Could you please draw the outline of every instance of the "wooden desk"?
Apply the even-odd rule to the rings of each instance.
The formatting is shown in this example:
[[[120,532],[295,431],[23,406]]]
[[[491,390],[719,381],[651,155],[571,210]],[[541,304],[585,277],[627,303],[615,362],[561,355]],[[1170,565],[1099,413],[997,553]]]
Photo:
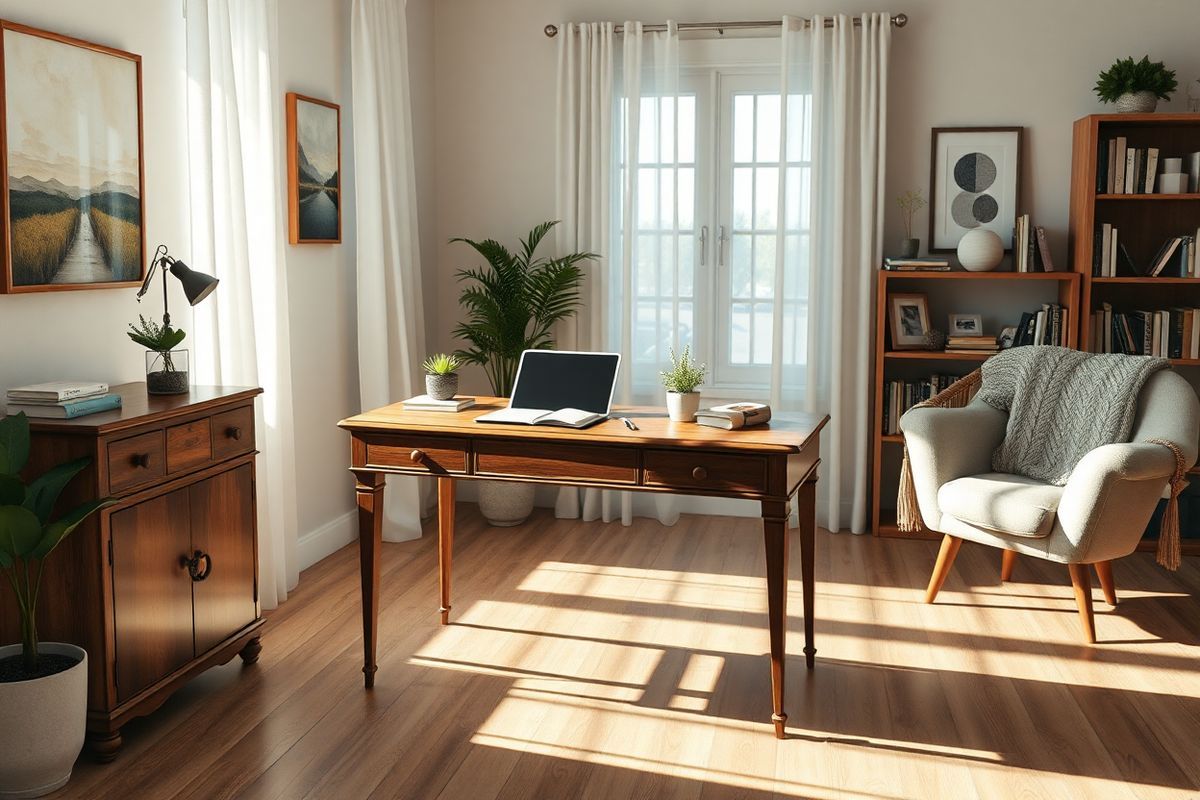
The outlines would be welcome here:
[[[505,480],[609,489],[689,494],[760,500],[765,540],[773,720],[777,737],[783,738],[786,718],[783,705],[790,503],[795,496],[799,513],[807,667],[813,668],[813,578],[815,518],[815,484],[819,459],[819,432],[829,417],[814,415],[779,415],[767,426],[732,432],[691,424],[672,423],[657,409],[618,409],[613,412],[634,418],[640,430],[631,431],[615,418],[583,431],[551,427],[480,424],[474,418],[507,404],[504,399],[480,398],[476,406],[462,413],[405,412],[398,403],[346,419],[338,425],[352,434],[351,470],[356,477],[363,612],[365,686],[373,687],[375,673],[384,480],[386,474],[424,475],[438,478],[440,607],[442,625],[449,622],[455,481],[462,479]]]

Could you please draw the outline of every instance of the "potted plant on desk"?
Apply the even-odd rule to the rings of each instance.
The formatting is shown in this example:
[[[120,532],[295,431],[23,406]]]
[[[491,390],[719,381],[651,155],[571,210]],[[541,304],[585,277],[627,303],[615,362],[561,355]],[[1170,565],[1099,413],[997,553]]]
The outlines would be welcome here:
[[[690,345],[686,345],[677,359],[674,347],[669,350],[670,368],[660,373],[667,395],[668,417],[675,422],[694,422],[699,408],[700,394],[697,390],[706,376],[707,368],[705,364],[698,364],[691,358]]]
[[[468,244],[485,260],[484,266],[459,270],[457,276],[465,285],[458,299],[466,315],[452,333],[468,345],[454,353],[463,362],[483,367],[495,396],[510,397],[522,352],[528,349],[554,349],[554,325],[573,316],[580,303],[580,287],[584,276],[579,264],[597,257],[593,253],[577,252],[557,258],[535,257],[536,248],[558,222],[550,221],[535,226],[521,242],[520,252],[514,253],[494,239],[479,241],[458,237],[450,241]],[[479,483],[479,504],[481,512],[492,525],[509,526],[522,523],[532,511],[535,487],[531,484],[485,481]]]
[[[66,783],[84,743],[87,700],[87,653],[73,644],[38,641],[36,614],[44,562],[63,539],[96,510],[113,502],[107,499],[86,503],[50,521],[60,493],[92,460],[86,457],[58,465],[26,484],[21,477],[30,453],[30,428],[24,413],[0,419],[0,569],[15,593],[22,643],[0,647],[0,796],[35,797],[50,793]]]

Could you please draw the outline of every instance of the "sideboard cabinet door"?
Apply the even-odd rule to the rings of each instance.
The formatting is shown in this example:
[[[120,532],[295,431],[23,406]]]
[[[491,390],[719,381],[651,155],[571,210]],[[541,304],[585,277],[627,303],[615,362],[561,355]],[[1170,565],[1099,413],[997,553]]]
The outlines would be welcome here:
[[[196,657],[201,655],[257,619],[253,469],[246,464],[190,486],[191,536],[193,552],[200,551],[206,561],[199,573],[204,578],[193,582]]]

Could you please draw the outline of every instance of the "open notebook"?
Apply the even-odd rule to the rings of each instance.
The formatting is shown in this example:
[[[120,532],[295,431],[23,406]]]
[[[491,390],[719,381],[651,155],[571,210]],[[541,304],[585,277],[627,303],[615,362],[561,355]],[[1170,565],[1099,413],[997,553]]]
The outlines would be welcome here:
[[[551,411],[542,409],[514,408],[510,407],[493,412],[476,420],[480,422],[512,424],[542,425],[578,428],[584,428],[606,419],[608,415],[571,408],[567,408]]]

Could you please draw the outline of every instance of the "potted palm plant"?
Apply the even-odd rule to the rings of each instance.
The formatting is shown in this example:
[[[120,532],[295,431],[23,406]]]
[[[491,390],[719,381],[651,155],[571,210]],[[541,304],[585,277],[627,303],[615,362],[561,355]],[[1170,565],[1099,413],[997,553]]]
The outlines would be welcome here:
[[[459,270],[457,276],[464,285],[458,299],[466,317],[454,329],[453,335],[467,344],[454,354],[463,362],[482,366],[495,396],[510,397],[522,352],[528,349],[552,349],[555,343],[554,325],[573,316],[580,303],[580,288],[583,278],[581,263],[596,258],[593,253],[578,252],[556,258],[536,256],[537,247],[558,222],[550,221],[536,225],[522,241],[519,251],[514,253],[494,239],[474,240],[456,237],[450,241],[468,244],[485,260],[483,266]],[[534,485],[503,482],[480,482],[480,510],[492,525],[511,526],[524,521],[533,509]]]
[[[45,560],[64,538],[96,510],[114,501],[108,500],[91,501],[55,518],[54,511],[61,491],[92,461],[86,457],[61,464],[26,483],[22,478],[30,452],[29,421],[23,413],[0,420],[0,569],[14,592],[20,621],[21,643],[0,647],[0,776],[0,797],[35,797],[52,792],[69,781],[72,768],[84,742],[87,698],[87,653],[71,643],[39,642],[36,625],[36,611]]]
[[[703,382],[707,372],[707,365],[697,364],[691,356],[690,345],[686,345],[677,358],[674,348],[669,349],[670,368],[659,373],[667,393],[668,418],[676,422],[694,422],[699,407],[700,395],[698,388]]]

